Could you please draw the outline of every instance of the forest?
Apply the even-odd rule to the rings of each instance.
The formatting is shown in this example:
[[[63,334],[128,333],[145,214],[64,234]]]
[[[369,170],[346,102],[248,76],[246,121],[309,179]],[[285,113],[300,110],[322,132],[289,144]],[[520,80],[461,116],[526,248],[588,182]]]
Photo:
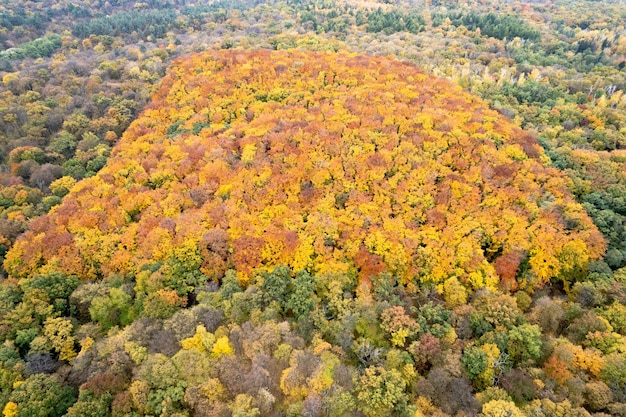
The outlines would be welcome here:
[[[3,416],[251,416],[529,416],[626,416],[626,99],[623,94],[626,59],[625,11],[619,1],[485,2],[332,0],[156,1],[27,1],[1,0],[0,13],[0,406]]]

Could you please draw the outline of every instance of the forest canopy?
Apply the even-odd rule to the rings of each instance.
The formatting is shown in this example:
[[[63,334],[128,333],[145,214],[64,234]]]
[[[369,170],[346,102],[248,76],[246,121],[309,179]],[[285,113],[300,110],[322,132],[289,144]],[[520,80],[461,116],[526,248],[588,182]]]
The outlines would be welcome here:
[[[0,309],[0,409],[4,416],[317,417],[626,416],[626,125],[624,9],[619,1],[479,2],[392,0],[132,0],[25,0],[0,3]]]
[[[571,196],[566,178],[544,165],[547,160],[538,142],[472,96],[405,63],[389,59],[342,54],[222,51],[194,55],[175,61],[150,104],[124,134],[104,169],[92,178],[81,181],[49,215],[36,220],[5,258],[9,276],[26,279],[43,271],[54,270],[92,280],[119,273],[154,283],[158,275],[165,286],[184,296],[208,276],[219,279],[230,266],[236,268],[243,283],[257,270],[269,270],[280,264],[315,273],[356,273],[367,283],[371,275],[389,271],[407,285],[461,283],[468,288],[537,288],[553,280],[571,281],[604,253],[605,242],[582,208]],[[173,264],[190,273],[178,275]],[[206,277],[190,274],[199,268]]]

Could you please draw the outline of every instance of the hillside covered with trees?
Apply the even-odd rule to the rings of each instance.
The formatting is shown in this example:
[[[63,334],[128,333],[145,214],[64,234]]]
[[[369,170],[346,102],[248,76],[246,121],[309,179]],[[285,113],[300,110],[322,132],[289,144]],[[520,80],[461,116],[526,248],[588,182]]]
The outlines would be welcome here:
[[[626,416],[626,128],[624,8],[618,1],[499,2],[316,0],[172,1],[28,1],[0,0],[0,383],[0,408],[4,416],[529,416]]]
[[[14,365],[5,370],[14,389],[6,392],[5,411],[29,414],[42,405],[29,399],[47,379],[58,383],[58,392],[46,392],[43,400],[68,406],[75,400],[70,387],[80,387],[78,399],[67,415],[128,415],[304,415],[477,414],[565,407],[584,416],[584,404],[620,389],[622,335],[610,323],[620,326],[621,303],[596,312],[543,296],[534,303],[530,297],[550,283],[587,296],[580,282],[605,251],[605,240],[567,188],[570,179],[551,167],[539,143],[475,97],[400,60],[334,53],[229,51],[191,55],[174,63],[151,102],[125,132],[105,167],[93,177],[77,183],[51,213],[36,220],[6,256],[4,351]],[[591,399],[576,403],[559,396],[563,381],[576,376]],[[623,297],[623,285],[617,281],[604,297]],[[437,390],[448,385],[451,399]]]

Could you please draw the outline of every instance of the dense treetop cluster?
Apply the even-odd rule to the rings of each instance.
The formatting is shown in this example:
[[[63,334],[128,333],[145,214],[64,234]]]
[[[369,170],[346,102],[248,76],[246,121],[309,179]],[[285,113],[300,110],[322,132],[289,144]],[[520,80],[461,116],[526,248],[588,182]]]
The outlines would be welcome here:
[[[537,142],[460,89],[398,61],[338,54],[279,53],[230,51],[186,57],[171,67],[153,101],[127,130],[103,170],[78,184],[52,213],[37,220],[9,252],[5,266],[10,277],[26,278],[50,268],[92,280],[115,274],[138,276],[149,266],[166,261],[152,273],[151,283],[171,268],[167,262],[176,262],[220,278],[228,267],[235,267],[244,282],[256,268],[271,269],[281,264],[318,273],[346,273],[355,269],[363,279],[388,270],[409,286],[429,282],[450,287],[497,288],[503,277],[510,289],[539,287],[555,278],[570,282],[605,251],[603,239],[580,205],[571,197],[564,177],[542,165],[543,151]],[[195,284],[184,281],[174,287],[183,297]]]
[[[175,416],[367,416],[529,416],[626,417],[626,125],[624,9],[619,1],[557,1],[546,3],[371,0],[114,1],[50,0],[26,1],[0,0],[0,315],[0,409],[4,416]]]

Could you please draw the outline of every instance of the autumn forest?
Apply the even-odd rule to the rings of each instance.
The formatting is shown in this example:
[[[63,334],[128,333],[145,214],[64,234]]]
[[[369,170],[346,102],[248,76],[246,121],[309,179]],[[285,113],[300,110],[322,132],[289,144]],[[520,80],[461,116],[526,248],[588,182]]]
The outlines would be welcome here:
[[[30,1],[0,0],[0,409],[4,417],[222,416],[227,417],[405,417],[591,417],[626,416],[626,99],[623,92],[626,69],[626,9],[619,1],[485,2],[328,0],[160,1]]]

